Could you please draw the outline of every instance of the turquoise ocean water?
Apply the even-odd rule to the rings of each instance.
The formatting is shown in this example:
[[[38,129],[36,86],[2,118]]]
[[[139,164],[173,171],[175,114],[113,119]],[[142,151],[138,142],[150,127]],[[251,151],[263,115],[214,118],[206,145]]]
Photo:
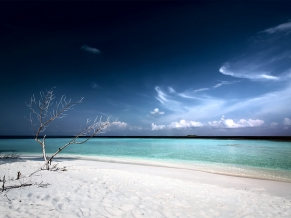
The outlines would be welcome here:
[[[132,139],[118,138],[93,138],[86,143],[81,145],[70,145],[61,152],[59,156],[69,156],[95,159],[114,162],[125,162],[141,164],[153,165],[200,170],[209,172],[267,179],[271,179],[291,182],[291,142],[282,142],[262,140],[226,140],[204,139],[148,139],[136,138]],[[15,151],[23,156],[41,156],[41,147],[34,139],[0,139],[0,152]],[[46,140],[47,144],[47,153],[52,153],[71,139],[66,138],[50,138]]]

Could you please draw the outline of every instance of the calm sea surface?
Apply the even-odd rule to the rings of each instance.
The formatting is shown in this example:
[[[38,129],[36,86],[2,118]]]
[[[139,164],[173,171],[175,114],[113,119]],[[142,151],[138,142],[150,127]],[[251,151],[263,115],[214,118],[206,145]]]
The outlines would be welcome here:
[[[281,142],[262,140],[225,140],[203,139],[128,139],[93,138],[83,145],[70,145],[59,154],[63,156],[67,156],[92,158],[105,161],[126,162],[142,164],[149,164],[200,170],[209,172],[251,177],[280,180],[291,182],[291,142]],[[41,156],[41,147],[34,139],[0,139],[0,152],[4,152],[15,151],[23,156],[32,155],[37,155]],[[52,153],[71,139],[65,138],[52,138],[46,140],[47,144],[47,153]]]

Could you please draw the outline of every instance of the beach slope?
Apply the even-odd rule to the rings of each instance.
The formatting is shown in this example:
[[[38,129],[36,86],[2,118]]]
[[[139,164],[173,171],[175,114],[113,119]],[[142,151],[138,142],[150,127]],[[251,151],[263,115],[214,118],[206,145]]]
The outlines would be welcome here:
[[[291,217],[291,183],[229,176],[182,169],[120,163],[112,163],[89,160],[67,159],[57,159],[59,170],[54,172],[48,171],[41,171],[28,178],[29,175],[44,163],[40,159],[30,158],[23,158],[18,160],[0,161],[0,177],[6,176],[6,187],[27,183],[33,185],[19,188],[11,188],[1,193],[0,202],[0,211],[1,217]],[[15,180],[18,171],[22,172],[20,180]]]

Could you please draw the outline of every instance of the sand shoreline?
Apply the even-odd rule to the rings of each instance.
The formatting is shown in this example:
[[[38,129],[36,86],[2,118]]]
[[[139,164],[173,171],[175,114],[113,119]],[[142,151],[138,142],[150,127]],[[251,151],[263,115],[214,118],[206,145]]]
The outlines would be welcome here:
[[[134,165],[161,167],[177,169],[184,169],[198,171],[220,175],[236,177],[255,179],[262,180],[266,180],[284,182],[291,183],[291,172],[285,172],[281,170],[271,169],[258,168],[245,166],[213,165],[209,165],[196,163],[189,164],[172,162],[168,162],[151,160],[143,159],[144,160],[134,158],[114,157],[116,158],[108,157],[93,156],[75,155],[59,155],[57,158],[60,160],[83,160],[96,161],[110,163],[114,163]],[[27,159],[38,160],[42,161],[43,160],[40,156],[40,154],[36,155],[24,155],[20,157]]]
[[[284,182],[237,177],[208,173],[194,170],[122,163],[113,163],[90,160],[66,158],[59,158],[55,160],[61,168],[65,167],[66,171],[49,172],[43,171],[37,173],[29,179],[34,185],[17,189],[11,189],[6,193],[10,201],[2,194],[0,202],[0,213],[7,217],[45,217],[49,216],[60,217],[193,217],[291,217],[291,184]],[[28,180],[26,176],[42,164],[41,159],[27,158],[13,161],[1,161],[0,168],[1,176],[6,173],[7,177],[15,177],[18,170],[23,174],[22,181]],[[42,188],[37,185],[42,182],[48,186]],[[17,183],[15,180],[9,183]]]

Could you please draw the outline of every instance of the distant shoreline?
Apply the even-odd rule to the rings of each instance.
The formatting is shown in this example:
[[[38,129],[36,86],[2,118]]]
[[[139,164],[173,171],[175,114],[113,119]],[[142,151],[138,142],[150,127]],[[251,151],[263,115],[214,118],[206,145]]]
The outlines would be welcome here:
[[[93,138],[130,138],[155,139],[207,139],[228,140],[260,140],[279,141],[291,141],[291,136],[197,136],[193,135],[185,136],[102,136],[98,135],[100,136],[96,136]],[[34,139],[34,136],[24,136],[18,135],[20,136],[12,135],[3,135],[5,136],[0,136],[0,139]],[[75,136],[73,136],[46,136],[46,138],[71,138]]]

